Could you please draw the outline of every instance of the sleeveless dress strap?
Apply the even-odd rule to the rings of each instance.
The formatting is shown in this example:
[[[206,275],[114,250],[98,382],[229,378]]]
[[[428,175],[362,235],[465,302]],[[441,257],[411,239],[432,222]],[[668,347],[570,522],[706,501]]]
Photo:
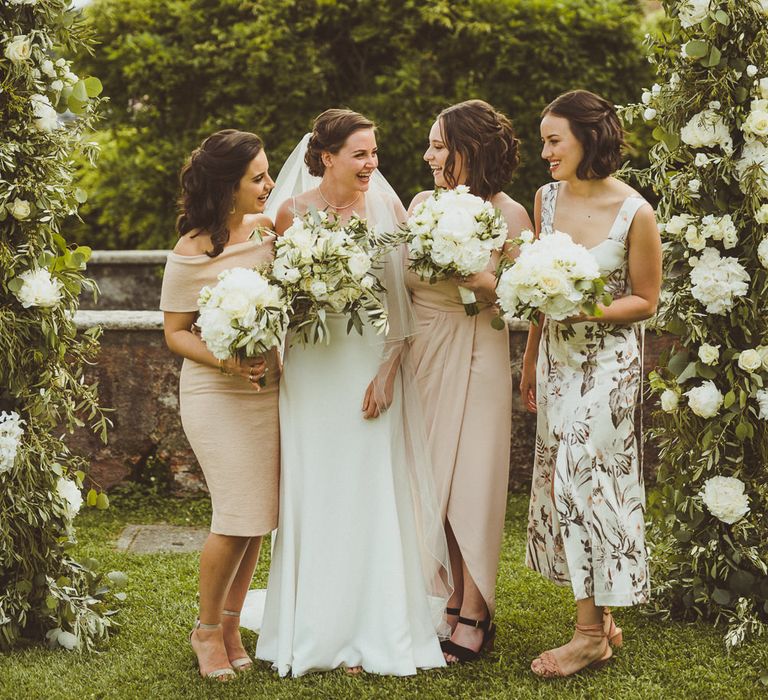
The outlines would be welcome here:
[[[542,191],[541,210],[541,235],[548,235],[553,233],[553,226],[554,214],[558,190],[559,182],[546,183]]]
[[[630,196],[625,199],[615,220],[611,230],[607,238],[623,243],[625,243],[633,220],[636,213],[642,205],[646,203],[645,199],[639,196]]]

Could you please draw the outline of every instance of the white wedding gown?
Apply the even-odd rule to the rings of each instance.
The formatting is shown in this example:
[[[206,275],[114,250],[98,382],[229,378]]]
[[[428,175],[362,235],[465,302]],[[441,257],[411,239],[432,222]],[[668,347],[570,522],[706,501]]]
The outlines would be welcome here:
[[[384,343],[367,324],[362,335],[346,332],[347,317],[328,313],[330,344],[288,346],[280,386],[281,473],[279,514],[265,603],[262,592],[251,590],[244,610],[243,625],[259,630],[256,658],[270,661],[282,677],[357,665],[369,672],[402,676],[445,665],[436,631],[446,599],[431,595],[441,547],[425,544],[424,529],[443,532],[436,506],[433,514],[422,493],[414,500],[412,435],[403,409],[412,399],[403,395],[402,370],[399,374],[392,406],[376,419],[364,420],[361,406],[368,385],[380,369]],[[259,620],[260,605],[264,604],[263,619]]]

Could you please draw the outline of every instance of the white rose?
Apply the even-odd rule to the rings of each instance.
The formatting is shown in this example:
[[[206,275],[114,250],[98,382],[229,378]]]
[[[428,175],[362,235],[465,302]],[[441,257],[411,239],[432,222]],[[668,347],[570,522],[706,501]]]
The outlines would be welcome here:
[[[30,215],[31,211],[31,206],[28,201],[16,197],[12,203],[6,205],[11,215],[19,221],[27,219]]]
[[[688,182],[688,187],[689,191],[695,194],[699,192],[701,184],[700,180],[694,178]]]
[[[47,269],[27,270],[19,276],[23,283],[21,287],[15,294],[24,308],[29,308],[33,306],[42,307],[51,307],[56,305],[62,297],[63,284],[57,279],[53,279]]]
[[[64,80],[68,85],[73,85],[79,81],[79,76],[71,71],[67,70],[64,76]]]
[[[768,224],[768,204],[763,204],[757,211],[755,214],[755,218],[756,222],[763,225]]]
[[[757,74],[758,70],[757,66],[751,64],[746,67],[746,72],[749,77],[753,77]]]
[[[348,263],[350,271],[355,278],[360,279],[365,276],[371,266],[371,260],[365,253],[355,253],[350,258]]]
[[[748,349],[739,353],[738,358],[738,366],[742,369],[749,372],[755,372],[761,369],[763,364],[762,358],[756,349]]]
[[[652,96],[651,92],[647,91],[643,91],[641,98],[642,103],[645,105],[649,105],[652,100]]]
[[[647,121],[651,121],[656,118],[657,114],[657,110],[653,108],[649,107],[644,110],[643,114],[643,118]]]
[[[745,490],[745,485],[739,478],[716,476],[706,480],[701,492],[702,500],[711,514],[726,524],[733,524],[745,516],[749,511],[749,502]]]
[[[709,162],[709,157],[704,153],[697,153],[694,160],[695,167],[702,167],[706,166]]]
[[[40,65],[40,69],[47,77],[52,78],[56,78],[57,74],[53,62],[49,59],[45,59]]]
[[[7,413],[3,410],[0,414],[0,473],[7,472],[13,467],[23,432],[22,426],[24,422],[16,412]]]
[[[31,55],[31,43],[26,35],[16,35],[7,45],[4,54],[13,64],[18,65],[22,64],[30,59]]]
[[[737,258],[729,257],[722,257],[717,249],[708,246],[699,257],[689,257],[689,265],[693,268],[690,273],[692,296],[704,305],[708,313],[725,314],[734,306],[735,298],[746,295],[750,278],[746,270],[739,262]]]
[[[768,236],[764,236],[758,246],[757,251],[758,258],[761,264],[764,268],[768,269]]]
[[[719,353],[720,345],[716,345],[714,346],[703,342],[698,351],[698,357],[704,364],[711,365],[716,364],[719,360]]]
[[[57,80],[52,81],[50,86],[52,90],[56,92],[60,92],[64,87],[64,85],[62,81],[57,79]]]
[[[719,146],[725,153],[729,154],[733,153],[733,144],[729,129],[722,116],[713,108],[711,107],[693,116],[681,130],[680,135],[683,142],[695,148]]]
[[[703,418],[713,418],[719,411],[723,402],[723,395],[712,381],[709,380],[704,382],[699,386],[692,389],[684,393],[688,398],[688,403],[693,413]]]
[[[699,251],[704,249],[706,246],[706,239],[702,232],[701,232],[695,226],[691,225],[687,227],[684,238],[686,242],[691,249]]]
[[[683,27],[688,28],[700,23],[708,16],[710,0],[686,0],[680,7],[678,17],[680,22]]]
[[[670,218],[670,220],[663,225],[666,232],[672,235],[681,235],[694,220],[693,216],[686,214],[676,215]]]
[[[520,238],[523,244],[528,244],[532,243],[535,239],[535,235],[533,231],[527,229],[520,232]]]
[[[762,138],[768,136],[768,99],[759,99],[752,102],[750,112],[741,127],[743,132]]]
[[[768,78],[761,78],[758,82],[758,88],[760,97],[764,99],[768,98]]]
[[[312,280],[310,284],[310,292],[316,299],[320,300],[328,294],[327,286],[325,282],[321,280]]]
[[[660,398],[661,407],[666,412],[673,412],[678,408],[679,398],[678,393],[671,389],[665,389]]]
[[[83,503],[82,493],[74,481],[61,477],[57,483],[57,492],[59,496],[66,505],[67,513],[70,519],[77,515]]]
[[[757,391],[755,397],[758,402],[759,410],[759,419],[764,420],[768,420],[768,389],[762,389]]]
[[[474,217],[470,212],[465,209],[451,208],[440,219],[435,230],[435,235],[441,235],[447,238],[460,242],[468,241],[474,234],[477,225]]]
[[[33,123],[40,131],[52,131],[59,126],[57,113],[46,96],[38,94],[33,94],[30,98],[32,106],[34,118]]]

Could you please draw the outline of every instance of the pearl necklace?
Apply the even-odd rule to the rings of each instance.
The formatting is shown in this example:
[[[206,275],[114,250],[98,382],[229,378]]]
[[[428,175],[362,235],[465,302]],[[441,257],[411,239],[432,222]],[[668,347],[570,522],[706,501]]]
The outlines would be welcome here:
[[[328,201],[323,194],[320,186],[318,186],[318,192],[321,198],[325,204],[337,211],[341,211],[348,208],[352,206],[359,200],[360,196],[359,190],[357,194],[353,201],[346,205],[341,206],[337,206]]]

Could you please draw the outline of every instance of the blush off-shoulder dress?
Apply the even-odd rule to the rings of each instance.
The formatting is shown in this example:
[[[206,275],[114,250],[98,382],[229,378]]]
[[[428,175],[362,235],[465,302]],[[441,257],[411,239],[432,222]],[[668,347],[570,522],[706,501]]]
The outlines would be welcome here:
[[[222,374],[218,369],[185,358],[181,370],[179,392],[180,412],[183,429],[201,467],[211,496],[213,509],[211,533],[246,537],[266,534],[276,527],[278,515],[279,465],[278,372],[277,353],[273,350],[267,357],[266,386],[257,392],[244,377]],[[167,312],[195,312],[201,287],[215,285],[219,274],[226,269],[264,267],[272,261],[274,236],[262,240],[254,239],[226,246],[221,254],[213,258],[204,255],[183,256],[169,252],[162,285],[160,309]]]

